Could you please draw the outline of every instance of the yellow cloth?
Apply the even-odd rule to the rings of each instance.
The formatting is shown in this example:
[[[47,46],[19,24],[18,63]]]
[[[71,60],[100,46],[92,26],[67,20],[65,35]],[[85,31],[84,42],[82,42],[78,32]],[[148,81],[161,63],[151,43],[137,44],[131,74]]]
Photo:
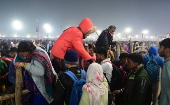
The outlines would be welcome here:
[[[108,103],[108,84],[106,79],[105,77],[103,83],[105,87],[106,92],[105,90],[105,94],[100,96],[100,105],[107,105]],[[87,91],[88,90],[84,88],[83,91],[83,92],[79,105],[90,105],[90,101],[89,96]]]

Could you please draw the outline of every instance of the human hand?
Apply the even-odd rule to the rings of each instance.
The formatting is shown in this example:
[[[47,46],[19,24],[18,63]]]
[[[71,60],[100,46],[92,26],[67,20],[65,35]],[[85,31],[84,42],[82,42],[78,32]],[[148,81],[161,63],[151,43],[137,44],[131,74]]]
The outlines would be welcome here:
[[[122,92],[121,88],[120,90],[116,90],[113,92],[113,96],[117,96],[115,95],[122,93]]]
[[[4,57],[3,60],[11,62],[12,60],[6,57]]]
[[[20,68],[24,68],[25,62],[17,62],[16,61],[15,66],[16,69]]]

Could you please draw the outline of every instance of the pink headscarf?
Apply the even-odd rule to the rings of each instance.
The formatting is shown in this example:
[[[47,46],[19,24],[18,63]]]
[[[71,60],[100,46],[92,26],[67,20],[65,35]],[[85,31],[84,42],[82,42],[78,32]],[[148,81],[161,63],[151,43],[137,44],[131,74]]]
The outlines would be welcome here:
[[[84,88],[88,90],[87,91],[89,95],[90,101],[90,105],[100,105],[100,97],[102,94],[103,96],[106,90],[105,91],[105,87],[103,83],[102,83],[104,80],[104,78],[102,66],[97,63],[91,63],[93,64],[89,65],[86,76],[86,83],[83,87],[84,90]]]

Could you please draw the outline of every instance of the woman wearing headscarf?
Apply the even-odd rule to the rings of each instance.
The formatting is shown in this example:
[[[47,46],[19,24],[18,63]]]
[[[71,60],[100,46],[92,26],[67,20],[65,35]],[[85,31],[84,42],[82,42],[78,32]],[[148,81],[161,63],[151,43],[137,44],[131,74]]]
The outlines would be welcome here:
[[[23,80],[24,88],[29,90],[30,92],[24,95],[23,98],[23,105],[49,105],[51,104],[53,100],[52,95],[52,84],[54,83],[53,79],[55,79],[55,72],[50,61],[50,59],[48,55],[44,50],[39,47],[34,46],[32,42],[26,41],[21,41],[18,46],[18,54],[12,63],[11,62],[10,69],[9,80],[14,83],[15,83],[15,67],[17,71],[19,67],[23,69]]]
[[[107,105],[108,103],[108,84],[106,79],[103,74],[103,70],[101,66],[102,65],[100,65],[96,63],[92,63],[89,67],[87,71],[86,78],[86,82],[83,86],[83,92],[79,105]]]

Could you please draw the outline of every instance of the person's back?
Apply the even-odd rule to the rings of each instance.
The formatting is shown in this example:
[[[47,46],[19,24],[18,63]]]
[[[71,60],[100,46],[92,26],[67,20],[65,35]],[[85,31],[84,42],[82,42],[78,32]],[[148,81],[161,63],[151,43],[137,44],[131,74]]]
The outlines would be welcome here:
[[[160,91],[160,71],[161,73],[160,69],[164,67],[163,66],[164,61],[162,57],[156,55],[158,55],[158,48],[154,46],[151,46],[148,51],[149,55],[145,55],[144,58],[144,67],[147,72],[149,75],[150,79],[152,83],[152,95],[153,93],[152,99],[153,105],[157,105],[158,103],[158,98]]]
[[[72,88],[74,84],[75,83],[71,77],[71,76],[66,73],[64,73],[60,75],[56,84],[55,85],[54,93],[53,95],[54,99],[54,103],[52,104],[57,105],[64,105],[64,102],[67,105],[71,104],[69,103],[71,98]],[[81,77],[81,72],[82,72],[78,66],[78,53],[74,50],[68,50],[66,53],[64,58],[66,67],[68,68],[68,71],[71,71],[79,80]]]
[[[83,87],[83,92],[79,105],[107,105],[108,103],[108,84],[106,79],[103,74],[103,70],[101,66],[100,65],[96,63],[92,63],[89,67],[87,71],[86,82],[86,83]]]

